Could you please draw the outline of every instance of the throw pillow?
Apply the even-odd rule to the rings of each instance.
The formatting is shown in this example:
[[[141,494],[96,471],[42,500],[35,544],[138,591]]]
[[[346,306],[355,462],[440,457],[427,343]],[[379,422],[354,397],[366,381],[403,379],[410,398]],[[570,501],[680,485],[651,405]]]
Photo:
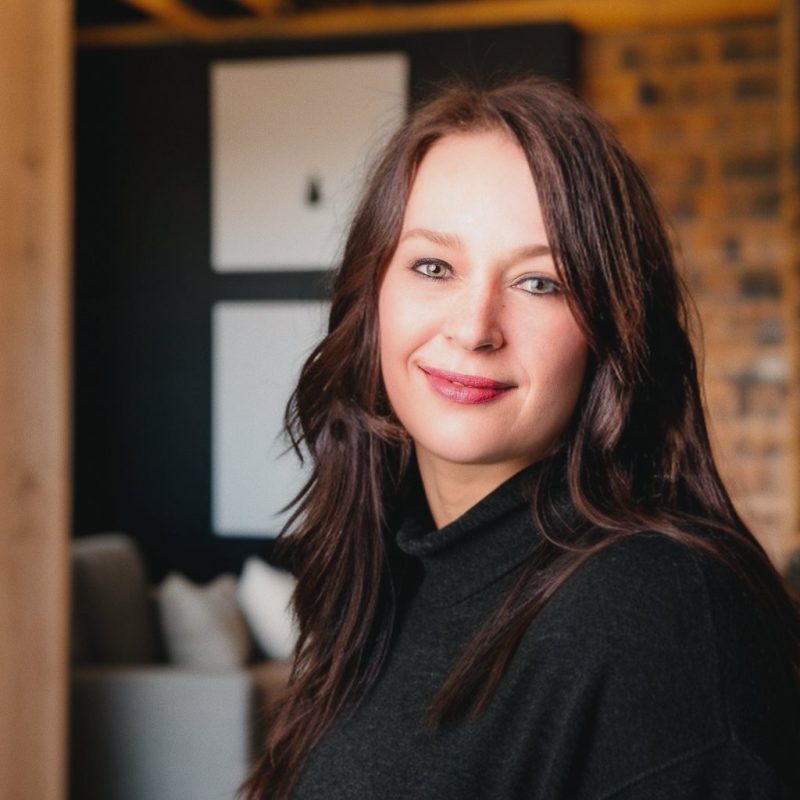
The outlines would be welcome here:
[[[183,667],[207,670],[222,670],[242,667],[248,660],[251,643],[249,633],[236,599],[236,579],[232,574],[221,575],[212,582],[204,586],[197,585],[178,573],[170,573],[158,589],[158,603],[165,645],[170,663]]]
[[[72,543],[72,654],[74,663],[109,664],[141,664],[153,661],[156,649],[156,637],[149,611],[147,593],[148,589],[144,566],[135,541],[123,533],[106,533],[77,538]]]
[[[255,640],[267,658],[281,659],[290,657],[293,653],[297,637],[296,628],[289,604],[295,587],[295,578],[288,572],[275,568],[256,557],[251,557],[245,563],[239,582],[237,592],[240,605]]]

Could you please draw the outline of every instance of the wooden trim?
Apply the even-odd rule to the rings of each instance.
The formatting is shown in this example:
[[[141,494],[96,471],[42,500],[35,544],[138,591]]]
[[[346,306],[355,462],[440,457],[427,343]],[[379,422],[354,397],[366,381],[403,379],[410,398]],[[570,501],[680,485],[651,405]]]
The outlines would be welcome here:
[[[237,0],[238,4],[250,10],[254,14],[271,19],[277,15],[281,4],[281,0]]]
[[[71,298],[71,146],[72,6],[60,0],[4,0],[0,5],[0,75],[4,76],[0,100],[0,206],[3,215],[0,229],[0,517],[0,798],[64,799],[67,773],[68,541],[70,497],[69,473]]]
[[[103,26],[83,26],[78,30],[77,41],[80,46],[137,45],[200,38],[222,42],[258,38],[312,38],[550,22],[568,22],[585,32],[597,32],[705,24],[717,22],[775,17],[779,11],[780,0],[672,0],[665,2],[650,0],[620,0],[610,3],[605,0],[460,0],[411,6],[381,6],[367,5],[276,16],[259,19],[237,18],[214,20],[207,19],[200,37],[185,27],[174,26],[163,13],[158,15],[162,22]],[[174,0],[127,0],[143,9],[147,6],[180,5]],[[268,4],[271,0],[249,0],[258,4]]]
[[[103,47],[130,47],[180,43],[186,41],[187,37],[177,35],[175,30],[163,23],[153,22],[140,22],[136,23],[80,26],[77,30],[75,36],[75,44],[80,48]]]
[[[186,6],[179,0],[123,0],[129,5],[161,22],[176,34],[202,40],[216,38],[217,24],[215,20],[197,12]]]
[[[800,548],[800,195],[800,166],[796,163],[800,148],[800,0],[782,0],[779,24],[780,46],[780,109],[781,163],[780,169],[781,221],[785,241],[782,274],[788,368],[788,412],[793,428],[791,447],[791,495],[793,532],[793,541],[788,542],[782,561],[789,557],[793,549]]]

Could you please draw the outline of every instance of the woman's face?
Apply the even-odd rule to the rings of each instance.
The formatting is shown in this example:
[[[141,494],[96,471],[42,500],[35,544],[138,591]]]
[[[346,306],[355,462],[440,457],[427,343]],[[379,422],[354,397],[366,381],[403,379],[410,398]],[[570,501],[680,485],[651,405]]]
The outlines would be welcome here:
[[[435,143],[422,160],[412,187],[399,242],[388,266],[379,294],[380,356],[385,387],[393,410],[414,441],[420,466],[440,467],[446,464],[483,464],[506,468],[510,474],[548,454],[566,426],[577,401],[587,360],[587,344],[568,306],[550,251],[534,182],[524,152],[511,137],[497,132],[446,136]]]

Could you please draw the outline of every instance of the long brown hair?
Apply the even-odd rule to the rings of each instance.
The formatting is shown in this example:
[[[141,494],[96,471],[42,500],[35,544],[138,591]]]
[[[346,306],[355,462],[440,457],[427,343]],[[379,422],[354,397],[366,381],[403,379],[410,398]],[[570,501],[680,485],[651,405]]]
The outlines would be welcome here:
[[[770,562],[736,512],[715,467],[708,439],[694,353],[688,337],[688,304],[665,229],[646,181],[609,128],[568,89],[543,79],[527,78],[492,88],[451,86],[418,109],[392,138],[372,172],[350,230],[341,265],[335,275],[328,333],[306,362],[287,411],[286,426],[296,450],[311,461],[311,477],[295,501],[295,510],[277,545],[298,578],[293,604],[300,632],[289,686],[274,708],[259,761],[242,790],[243,798],[288,798],[308,754],[340,715],[358,703],[379,675],[391,638],[404,557],[394,547],[389,516],[410,461],[410,441],[391,411],[379,376],[377,299],[382,276],[396,246],[415,169],[434,141],[449,134],[500,130],[513,137],[526,154],[538,193],[550,244],[573,313],[589,343],[590,359],[578,406],[559,452],[536,471],[531,500],[532,518],[543,540],[500,605],[475,634],[429,705],[427,721],[431,726],[485,709],[527,625],[558,588],[590,556],[621,537],[652,529],[712,554],[732,567],[753,590],[754,597],[785,631],[787,657],[796,667],[800,648],[797,611]],[[567,513],[556,498],[569,497]]]

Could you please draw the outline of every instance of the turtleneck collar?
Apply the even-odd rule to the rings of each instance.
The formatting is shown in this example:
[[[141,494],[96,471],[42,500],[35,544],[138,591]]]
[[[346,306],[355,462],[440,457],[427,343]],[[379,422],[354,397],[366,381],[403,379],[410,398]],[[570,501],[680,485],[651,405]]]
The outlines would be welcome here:
[[[534,467],[530,466],[511,477],[455,520],[440,529],[436,528],[430,513],[421,483],[418,476],[409,492],[406,516],[396,533],[397,545],[402,552],[418,559],[423,564],[424,574],[419,590],[421,598],[431,605],[439,607],[452,606],[474,594],[500,578],[522,562],[531,552],[537,541],[537,535],[531,521],[529,489]]]

